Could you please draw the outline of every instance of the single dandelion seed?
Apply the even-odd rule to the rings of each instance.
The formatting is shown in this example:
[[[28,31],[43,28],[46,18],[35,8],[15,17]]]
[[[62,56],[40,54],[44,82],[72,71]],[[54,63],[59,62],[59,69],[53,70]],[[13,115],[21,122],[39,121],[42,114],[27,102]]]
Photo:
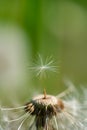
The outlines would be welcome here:
[[[58,66],[56,66],[54,61],[52,57],[47,57],[45,61],[42,59],[41,55],[39,55],[39,59],[36,61],[34,65],[30,67],[31,71],[32,69],[34,73],[34,70],[36,72],[36,76],[42,78],[42,77],[46,77],[47,76],[49,72],[56,72],[57,74],[58,70]]]

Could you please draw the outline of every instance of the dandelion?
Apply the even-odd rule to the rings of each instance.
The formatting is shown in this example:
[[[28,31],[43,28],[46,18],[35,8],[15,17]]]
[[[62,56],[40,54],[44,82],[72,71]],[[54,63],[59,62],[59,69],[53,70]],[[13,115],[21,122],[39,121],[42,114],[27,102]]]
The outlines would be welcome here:
[[[27,103],[24,106],[16,108],[1,108],[1,110],[4,114],[5,111],[11,111],[15,110],[15,111],[19,110],[20,111],[22,110],[23,113],[24,114],[15,119],[7,119],[8,125],[9,126],[10,124],[15,122],[20,124],[17,126],[16,124],[16,128],[8,127],[9,130],[46,130],[86,130],[87,128],[87,104],[85,104],[83,100],[83,102],[80,102],[80,98],[76,98],[80,95],[79,94],[73,86],[72,86],[66,90],[62,93],[61,93],[57,96],[50,95],[46,94],[46,92],[44,89],[44,93],[40,95],[38,95],[33,98]],[[7,130],[7,128],[5,129]]]
[[[34,65],[35,66],[30,67],[30,69],[36,72],[36,77],[41,77],[39,78],[46,77],[47,76],[49,72],[58,72],[58,66],[56,66],[54,61],[52,57],[47,57],[45,61],[44,62],[41,56],[42,55],[37,55],[39,56],[39,60],[36,61]]]

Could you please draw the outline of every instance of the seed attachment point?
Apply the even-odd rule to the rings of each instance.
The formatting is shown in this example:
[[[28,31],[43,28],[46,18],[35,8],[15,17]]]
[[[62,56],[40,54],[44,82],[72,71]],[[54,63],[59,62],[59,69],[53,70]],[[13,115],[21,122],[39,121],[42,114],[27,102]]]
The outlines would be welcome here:
[[[42,99],[46,99],[47,95],[45,87],[43,93],[44,94],[44,98]]]

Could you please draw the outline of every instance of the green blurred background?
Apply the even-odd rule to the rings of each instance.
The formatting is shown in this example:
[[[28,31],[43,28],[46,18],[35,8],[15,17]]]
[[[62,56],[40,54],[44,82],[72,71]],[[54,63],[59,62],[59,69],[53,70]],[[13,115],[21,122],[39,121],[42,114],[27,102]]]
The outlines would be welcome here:
[[[27,100],[33,95],[39,93],[43,92],[43,88],[46,88],[47,92],[48,93],[56,95],[65,89],[64,80],[68,79],[77,85],[81,84],[85,85],[87,82],[87,59],[86,61],[87,53],[87,5],[85,0],[29,0],[4,0],[0,2],[0,100],[3,105],[7,104],[7,105],[11,103],[16,104],[20,102],[24,103]],[[59,67],[58,73],[56,73],[46,78],[41,80],[31,73],[29,67],[36,58],[38,53],[45,58],[52,55],[56,63]]]

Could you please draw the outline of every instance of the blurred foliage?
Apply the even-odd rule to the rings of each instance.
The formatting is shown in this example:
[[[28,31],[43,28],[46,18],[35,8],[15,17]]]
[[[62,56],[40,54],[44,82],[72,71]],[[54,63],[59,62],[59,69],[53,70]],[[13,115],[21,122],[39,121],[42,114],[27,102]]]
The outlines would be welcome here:
[[[5,23],[9,26],[9,23],[14,24],[18,26],[25,32],[27,36],[30,40],[26,44],[27,48],[30,48],[31,45],[31,54],[30,56],[30,52],[28,52],[29,58],[31,57],[31,59],[35,59],[35,56],[39,53],[45,57],[52,55],[60,67],[60,74],[55,75],[55,76],[48,78],[43,81],[38,81],[38,79],[32,79],[33,85],[39,89],[41,89],[40,88],[42,84],[42,88],[46,87],[48,92],[57,94],[57,93],[63,89],[64,89],[63,78],[67,77],[68,78],[72,81],[76,83],[87,83],[87,75],[86,77],[87,71],[87,62],[86,58],[87,52],[87,11],[86,6],[87,5],[85,0],[61,0],[63,1],[55,0],[6,0],[2,0],[4,1],[0,1],[0,24]],[[27,88],[24,86],[23,90],[27,89],[26,90],[28,96]],[[29,85],[31,84],[27,83],[24,85],[28,84],[27,86],[31,86]]]

